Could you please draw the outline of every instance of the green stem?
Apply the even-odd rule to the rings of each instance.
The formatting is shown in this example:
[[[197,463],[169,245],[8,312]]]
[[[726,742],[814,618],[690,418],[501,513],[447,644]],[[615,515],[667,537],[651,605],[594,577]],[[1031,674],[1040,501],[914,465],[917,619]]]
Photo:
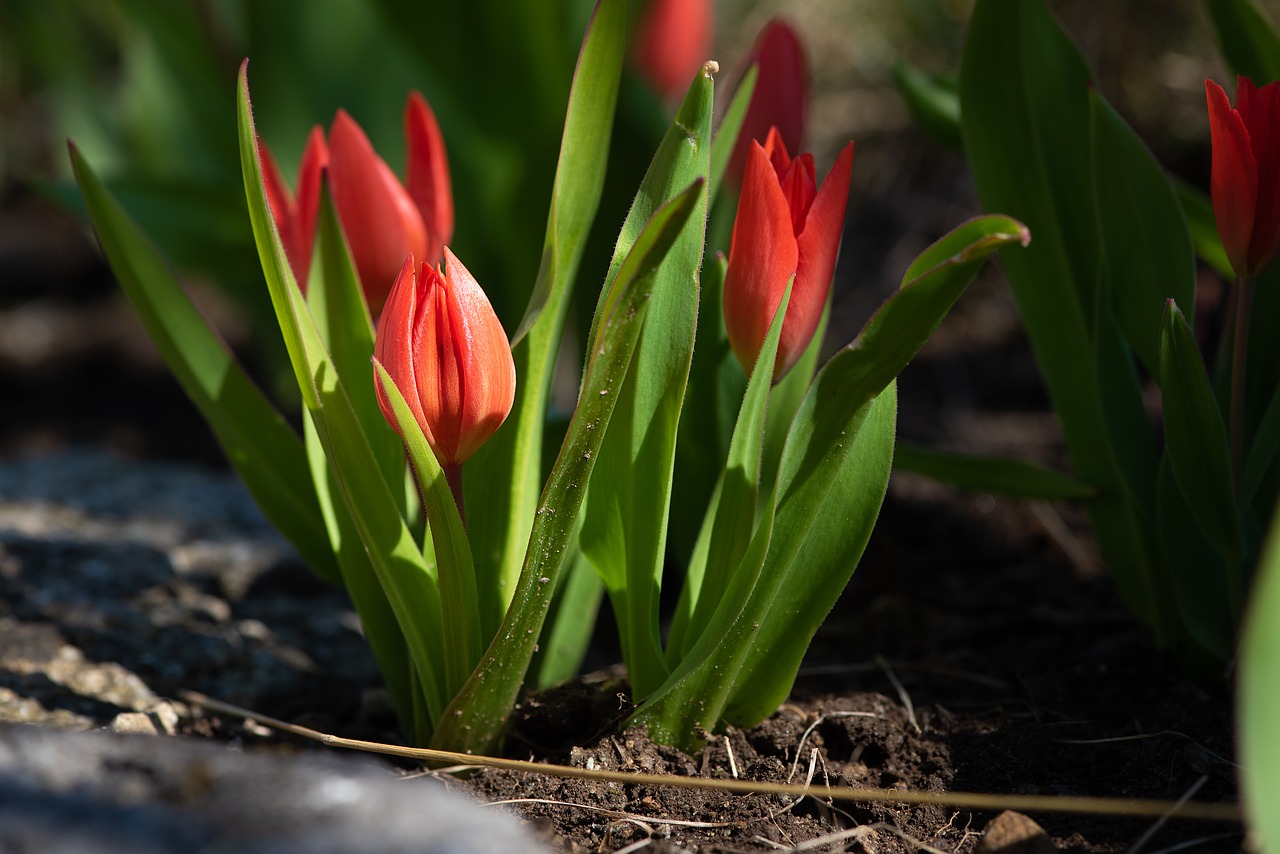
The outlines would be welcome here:
[[[1244,453],[1244,404],[1247,352],[1253,285],[1252,278],[1242,276],[1237,279],[1237,296],[1235,310],[1235,327],[1233,349],[1229,421],[1232,468],[1237,491],[1241,483]]]

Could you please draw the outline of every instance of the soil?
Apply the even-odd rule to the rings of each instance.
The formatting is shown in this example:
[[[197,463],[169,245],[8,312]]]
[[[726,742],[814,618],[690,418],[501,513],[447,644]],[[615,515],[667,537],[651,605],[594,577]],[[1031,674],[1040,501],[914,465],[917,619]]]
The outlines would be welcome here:
[[[814,642],[788,703],[755,728],[716,735],[697,757],[651,743],[643,732],[618,728],[628,704],[625,674],[612,668],[521,702],[508,740],[507,755],[573,765],[714,777],[946,791],[1235,801],[1237,796],[1229,680],[1206,685],[1186,681],[1119,601],[1102,571],[1079,508],[965,493],[914,476],[895,474],[873,539],[852,582]],[[166,560],[131,553],[131,575],[109,578],[68,556],[64,534],[91,524],[92,511],[0,527],[0,717],[80,728],[121,727],[120,714],[149,713],[162,730],[264,750],[324,749],[170,700],[187,687],[338,734],[387,741],[397,738],[344,598],[320,585],[252,519],[222,518],[218,525],[243,526],[263,550],[250,564],[215,555],[204,563],[171,557],[189,539],[221,541],[200,526],[150,546]],[[1239,850],[1243,841],[1238,825],[1052,814],[1003,817],[982,842],[996,811],[829,803],[820,800],[586,782],[482,769],[452,784],[486,801],[503,801],[553,847],[568,851],[895,851],[1058,850],[1076,852]],[[0,424],[0,455],[12,461],[37,453],[75,456],[86,444],[164,479],[175,472],[226,484],[211,437],[153,353],[93,253],[72,228],[28,199],[19,217],[49,216],[60,252],[8,259],[0,322],[6,329],[45,330],[25,344],[6,334],[0,364],[7,414]],[[1006,290],[994,273],[977,283],[901,382],[900,434],[920,444],[1008,454],[1065,468],[1063,448]],[[54,671],[77,655],[136,692],[105,696]],[[616,659],[604,627],[595,660]],[[1008,827],[1021,848],[998,848],[997,837]],[[64,569],[37,574],[41,560]]]

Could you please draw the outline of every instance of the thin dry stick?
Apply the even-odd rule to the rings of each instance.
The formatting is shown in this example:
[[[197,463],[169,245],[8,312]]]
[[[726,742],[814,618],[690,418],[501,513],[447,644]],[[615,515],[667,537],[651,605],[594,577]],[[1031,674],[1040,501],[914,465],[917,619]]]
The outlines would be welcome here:
[[[916,805],[932,804],[971,809],[1084,814],[1179,818],[1242,822],[1240,805],[1192,802],[1180,804],[1169,800],[944,792],[842,787],[814,787],[758,781],[692,778],[672,775],[603,771],[421,748],[416,748],[343,738],[270,717],[190,691],[178,692],[183,701],[247,719],[329,746],[439,763],[478,765],[555,777],[644,785],[713,790],[741,794],[777,794],[793,796],[821,796],[850,802]]]
[[[606,808],[571,802],[540,798],[518,798],[486,802],[482,806],[497,806],[523,804],[538,804],[577,808],[588,811],[606,814],[614,818],[634,822],[671,825],[699,829],[713,829],[731,826],[732,822],[704,822],[685,820],[657,818]]]
[[[908,721],[917,733],[921,733],[922,729],[916,719],[913,701],[889,664],[883,657],[876,656],[875,661],[881,668],[895,689],[905,709]]]
[[[1159,831],[1167,823],[1168,814],[1157,819],[1127,851],[1126,854],[1137,854]],[[1183,803],[1189,801],[1209,779],[1208,775],[1202,775],[1183,795],[1177,803]]]

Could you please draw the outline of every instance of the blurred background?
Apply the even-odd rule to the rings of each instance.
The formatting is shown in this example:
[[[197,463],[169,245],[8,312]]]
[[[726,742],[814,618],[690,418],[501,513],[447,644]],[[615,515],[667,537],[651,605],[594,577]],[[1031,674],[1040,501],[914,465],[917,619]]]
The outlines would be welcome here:
[[[98,0],[88,3],[0,0],[0,455],[9,456],[91,442],[131,457],[175,458],[222,466],[216,445],[153,349],[98,254],[69,177],[68,137],[172,261],[192,295],[263,385],[292,406],[245,209],[235,131],[234,80],[246,55],[258,128],[291,179],[312,125],[328,126],[339,107],[354,115],[393,170],[403,174],[401,112],[409,90],[421,90],[437,114],[448,147],[458,223],[452,247],[485,286],[509,331],[519,319],[536,273],[570,77],[591,4],[586,0],[498,3],[199,0]],[[796,29],[805,45],[811,89],[805,147],[814,153],[821,176],[846,140],[856,139],[853,180],[827,350],[846,344],[924,246],[979,209],[956,143],[921,129],[902,101],[894,72],[899,63],[945,78],[957,69],[970,3],[965,0],[718,0],[709,56],[720,61],[722,95],[766,22],[780,15]],[[1015,307],[996,270],[972,288],[904,379],[900,433],[925,444],[1061,462],[1060,442],[1021,333]],[[1206,188],[1209,159],[1203,80],[1228,81],[1202,4],[1196,0],[1054,1],[1049,4],[1084,51],[1105,93],[1175,175]],[[577,291],[593,305],[623,214],[675,107],[631,72],[623,85],[605,197]]]

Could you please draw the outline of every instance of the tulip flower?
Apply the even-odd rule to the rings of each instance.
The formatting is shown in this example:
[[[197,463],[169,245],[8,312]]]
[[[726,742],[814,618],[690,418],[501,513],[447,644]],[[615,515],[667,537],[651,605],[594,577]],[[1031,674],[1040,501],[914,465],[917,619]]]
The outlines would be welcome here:
[[[798,35],[792,27],[780,19],[773,19],[767,23],[756,39],[749,60],[756,62],[758,71],[755,87],[727,172],[736,182],[743,176],[751,141],[763,143],[772,128],[777,128],[787,149],[793,151],[801,150],[806,120],[807,100],[807,66],[803,46]]]
[[[436,120],[425,100],[417,92],[410,94],[404,115],[408,167],[404,185],[377,154],[361,128],[345,111],[338,110],[327,140],[318,125],[310,134],[299,171],[296,199],[290,192],[267,145],[258,140],[268,198],[291,267],[300,286],[305,289],[311,262],[322,175],[327,173],[333,203],[344,232],[361,285],[372,311],[377,314],[407,254],[435,263],[453,231],[453,206],[445,148]]]
[[[823,313],[832,280],[846,210],[854,143],[846,144],[821,187],[816,186],[814,162],[811,153],[791,158],[777,128],[771,130],[763,146],[753,141],[749,150],[739,205],[733,229],[723,296],[724,317],[730,345],[745,370],[751,372],[789,279],[796,277],[781,334],[773,379],[775,383],[787,373],[807,348]]]
[[[456,478],[456,468],[471,456],[503,423],[513,405],[516,375],[508,338],[481,286],[446,246],[443,266],[438,269],[424,262],[415,274],[415,258],[407,257],[392,288],[377,327],[374,357],[381,363],[400,390],[441,466]],[[380,383],[375,383],[383,415],[399,431],[391,406]]]
[[[672,97],[683,92],[698,70],[709,57],[714,23],[714,5],[712,0],[648,0],[632,46],[632,60],[641,76],[663,97]]]
[[[1237,105],[1233,109],[1223,88],[1213,81],[1206,81],[1212,148],[1211,195],[1220,238],[1236,274],[1243,278],[1252,278],[1272,261],[1280,248],[1280,81],[1257,88],[1248,77],[1238,77]]]

